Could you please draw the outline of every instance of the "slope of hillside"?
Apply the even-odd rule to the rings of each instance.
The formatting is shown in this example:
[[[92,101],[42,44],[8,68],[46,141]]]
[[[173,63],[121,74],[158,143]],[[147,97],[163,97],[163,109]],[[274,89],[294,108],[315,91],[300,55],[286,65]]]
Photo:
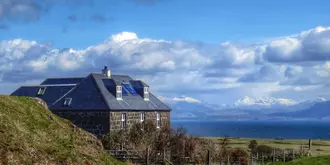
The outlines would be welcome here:
[[[94,136],[74,126],[68,121],[54,115],[47,109],[32,98],[22,97],[0,96],[0,164],[64,164],[91,165],[89,164],[101,165],[105,164],[114,165],[118,165],[122,163],[108,156],[104,151],[101,142]]]

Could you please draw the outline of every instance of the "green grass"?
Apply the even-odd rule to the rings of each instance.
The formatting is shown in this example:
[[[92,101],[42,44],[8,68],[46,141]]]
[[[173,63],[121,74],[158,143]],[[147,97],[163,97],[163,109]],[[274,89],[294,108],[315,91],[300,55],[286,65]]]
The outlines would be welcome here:
[[[248,145],[251,140],[256,140],[259,145],[261,145],[261,144],[277,148],[285,149],[288,148],[292,148],[296,150],[299,150],[301,145],[303,145],[307,146],[308,144],[308,139],[300,139],[302,140],[297,139],[291,140],[293,139],[285,139],[281,140],[273,139],[262,139],[242,138],[230,138],[229,145],[232,148],[239,148],[247,150],[248,149]],[[311,149],[312,156],[315,156],[330,155],[330,141],[326,140],[322,140],[312,139],[312,151]],[[210,139],[215,142],[217,143],[221,137],[205,137],[206,139]]]
[[[0,96],[0,164],[28,164],[71,164],[88,165],[92,164],[99,165],[121,165],[122,163],[107,155],[103,149],[101,142],[93,135],[73,126],[70,121],[61,118],[55,115],[31,98],[25,97]]]
[[[319,156],[317,157],[307,157],[299,159],[289,162],[284,162],[286,163],[280,162],[274,163],[270,163],[267,165],[329,165],[330,163],[330,156]]]

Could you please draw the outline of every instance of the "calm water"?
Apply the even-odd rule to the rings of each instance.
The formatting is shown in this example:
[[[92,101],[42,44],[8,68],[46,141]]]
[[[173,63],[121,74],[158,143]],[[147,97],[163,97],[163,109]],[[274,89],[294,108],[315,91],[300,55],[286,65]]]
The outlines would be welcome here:
[[[198,136],[207,136],[211,137],[222,136],[254,138],[273,138],[296,139],[305,139],[309,138],[314,139],[330,139],[330,121],[259,121],[255,120],[253,121],[172,121],[171,126],[174,127],[178,127],[183,126],[188,130],[188,134]]]

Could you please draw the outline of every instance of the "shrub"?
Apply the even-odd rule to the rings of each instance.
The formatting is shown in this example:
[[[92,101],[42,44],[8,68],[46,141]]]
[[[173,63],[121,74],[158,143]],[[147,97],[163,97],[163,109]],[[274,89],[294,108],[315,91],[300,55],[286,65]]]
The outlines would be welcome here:
[[[231,164],[234,164],[247,165],[249,160],[249,156],[247,152],[241,149],[237,149],[233,150],[230,154],[231,160],[230,158]]]

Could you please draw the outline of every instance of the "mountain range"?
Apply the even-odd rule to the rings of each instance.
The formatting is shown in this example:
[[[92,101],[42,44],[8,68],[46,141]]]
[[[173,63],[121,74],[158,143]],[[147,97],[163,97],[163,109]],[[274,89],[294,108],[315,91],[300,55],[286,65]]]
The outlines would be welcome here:
[[[258,99],[254,99],[246,96],[233,102],[233,104],[224,104],[220,105],[212,104],[189,97],[182,96],[184,97],[176,97],[172,98],[164,97],[158,97],[173,109],[171,114],[171,118],[175,120],[210,120],[233,119],[325,119],[330,118],[330,102],[323,98],[318,98],[314,100],[310,100],[301,102],[297,102],[293,100],[289,99],[269,97],[263,97]]]

